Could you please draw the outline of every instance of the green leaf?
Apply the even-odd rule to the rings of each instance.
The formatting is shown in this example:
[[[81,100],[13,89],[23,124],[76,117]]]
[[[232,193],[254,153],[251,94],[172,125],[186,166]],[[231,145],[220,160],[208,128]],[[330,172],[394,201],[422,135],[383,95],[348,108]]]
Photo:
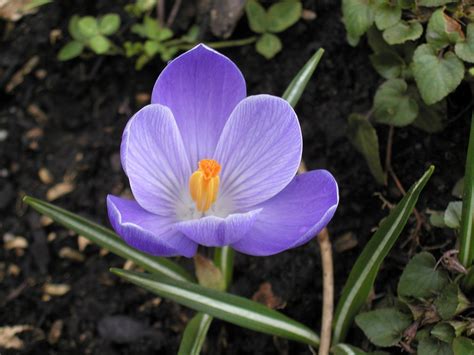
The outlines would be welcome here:
[[[408,87],[405,81],[401,79],[391,79],[382,84],[377,91],[374,98],[374,116],[377,122],[397,126],[405,126],[410,124],[414,121],[418,114],[418,106],[416,102],[407,92]]]
[[[83,35],[80,29],[79,28],[79,23],[80,17],[77,15],[73,15],[70,19],[68,25],[68,30],[72,38],[78,41],[83,42],[87,40],[87,37]]]
[[[423,27],[419,22],[413,21],[408,22],[406,21],[400,21],[396,24],[386,29],[383,33],[383,37],[388,44],[393,45],[397,44],[401,44],[407,41],[419,39],[423,32]]]
[[[421,192],[434,171],[434,167],[432,165],[417,182],[413,184],[409,191],[397,205],[381,223],[379,228],[367,244],[352,269],[343,289],[341,297],[337,305],[334,321],[334,343],[337,344],[343,340],[354,317],[365,303],[376,278],[379,269],[383,261],[398,238],[406,224],[408,219],[411,214]]]
[[[144,48],[143,46],[145,52],[149,57],[153,57],[157,53],[162,51],[165,49],[164,46],[159,43],[155,41],[150,40],[146,40],[148,41],[145,41]]]
[[[76,41],[72,41],[68,43],[63,47],[62,47],[58,54],[58,60],[62,61],[66,61],[74,58],[80,55],[84,49],[84,45],[80,42]]]
[[[237,325],[246,328],[264,333],[278,336],[293,340],[317,347],[319,343],[319,337],[310,329],[304,325],[274,310],[270,309],[259,303],[237,296],[203,287],[192,283],[173,280],[166,277],[112,268],[111,272],[139,286],[165,298],[172,300],[185,306]]]
[[[386,347],[396,345],[402,338],[403,333],[410,325],[412,321],[412,317],[393,308],[383,308],[360,314],[355,318],[356,324],[362,329],[364,333],[371,342],[377,346]]]
[[[419,341],[417,355],[454,355],[449,344],[431,337],[423,339]]]
[[[437,323],[431,330],[431,335],[436,338],[444,342],[451,344],[455,336],[455,332],[452,326],[448,323]]]
[[[249,23],[249,26],[253,32],[258,33],[265,33],[267,30],[267,15],[265,9],[255,0],[248,0],[246,4],[245,8],[247,19]]]
[[[271,32],[277,33],[281,32],[285,30],[294,24],[300,19],[302,11],[302,5],[300,1],[290,0],[283,0],[269,7],[267,14],[267,30]]]
[[[358,38],[364,34],[373,24],[375,15],[373,7],[369,0],[342,0],[342,10],[343,16],[342,20],[345,25],[348,36],[353,39],[349,43],[354,46],[358,43]]]
[[[23,12],[28,12],[42,6],[53,2],[53,0],[32,0],[20,9]]]
[[[264,33],[258,40],[256,44],[256,48],[257,52],[266,58],[267,60],[273,58],[277,53],[281,51],[282,47],[282,43],[278,37],[274,35],[269,33]]]
[[[205,341],[207,332],[211,324],[213,317],[207,314],[203,313],[197,313],[189,322],[186,327],[184,332],[182,338],[178,352],[178,355],[198,355],[201,353],[201,349]]]
[[[370,55],[371,62],[375,69],[380,75],[386,79],[392,79],[397,78],[401,76],[406,65],[404,61],[397,53],[391,52],[381,52]]]
[[[86,38],[90,38],[98,34],[98,25],[97,21],[94,17],[90,16],[86,16],[79,19],[77,25],[78,25],[78,29],[82,35]]]
[[[385,175],[380,161],[379,144],[376,131],[366,117],[358,114],[351,114],[348,119],[348,138],[355,147],[364,157],[368,165],[370,171],[378,183],[382,185],[385,180]]]
[[[99,32],[104,35],[111,35],[117,32],[120,26],[121,21],[119,16],[120,15],[111,13],[112,14],[107,14],[100,18],[98,25],[99,29]]]
[[[281,97],[284,99],[294,108],[298,102],[302,95],[307,85],[319,63],[323,54],[324,54],[324,49],[320,48],[306,63],[303,67],[293,79]]]
[[[440,57],[433,48],[427,44],[423,44],[418,47],[414,53],[412,67],[414,77],[423,100],[426,104],[431,105],[441,100],[457,88],[464,76],[464,66],[461,60],[458,59],[455,54],[449,51]]]
[[[471,117],[471,124],[468,149],[467,153],[463,193],[463,205],[461,223],[459,258],[462,264],[467,268],[473,265],[474,257],[474,112]]]
[[[427,106],[420,98],[417,101],[419,109],[418,115],[413,124],[416,127],[429,133],[438,133],[444,129],[444,124],[443,120],[446,115],[446,101],[441,101],[435,104]]]
[[[89,47],[97,54],[104,54],[110,49],[111,45],[110,41],[105,37],[101,35],[98,35],[91,38],[88,43]]]
[[[127,57],[131,57],[139,54],[143,52],[144,48],[143,49],[143,44],[140,42],[130,42],[128,41],[124,43],[124,47],[125,51]]]
[[[183,268],[169,259],[155,257],[141,252],[129,246],[117,235],[113,231],[54,205],[29,196],[25,196],[22,201],[40,213],[46,215],[56,222],[84,237],[101,247],[125,259],[133,261],[137,265],[152,273],[158,274],[182,281],[195,282],[194,278]]]
[[[474,341],[471,339],[464,337],[458,337],[454,339],[452,347],[453,351],[455,355],[470,355],[474,353]]]
[[[368,43],[374,53],[378,54],[379,53],[391,53],[397,55],[399,55],[398,54],[394,46],[390,46],[385,40],[382,35],[383,34],[374,27],[371,27],[367,32],[367,37]]]
[[[436,260],[429,252],[421,252],[413,257],[409,262],[403,271],[398,284],[398,292],[399,296],[413,297],[418,298],[427,298],[433,295],[447,285],[448,281],[448,276],[444,270],[435,269]]]
[[[459,0],[418,0],[417,2],[418,6],[432,7],[436,7],[441,6],[446,4],[451,3],[458,1]]]
[[[375,21],[376,27],[380,30],[384,30],[390,27],[396,25],[400,21],[402,13],[402,9],[395,3],[386,2],[382,0],[377,5],[375,8]]]
[[[458,201],[453,201],[448,204],[448,206],[446,210],[445,209],[444,218],[444,222],[447,227],[451,228],[456,229],[460,228],[461,223],[462,207],[462,202]]]
[[[458,57],[465,61],[470,63],[474,63],[474,23],[469,23],[467,27],[467,35],[465,41],[456,43],[455,48],[455,52]]]
[[[433,13],[428,23],[426,34],[426,40],[434,49],[439,50],[451,44],[454,44],[464,40],[465,37],[460,24],[455,20],[444,13],[444,8],[441,8]]]
[[[167,40],[173,36],[173,32],[169,29],[160,27],[160,26],[157,20],[149,16],[145,16],[143,21],[143,25],[135,24],[132,28],[132,32],[137,34],[143,37],[159,42]]]
[[[336,345],[331,348],[331,354],[336,355],[367,355],[368,353],[354,346],[346,344],[341,343]]]
[[[225,286],[226,290],[230,285],[232,280],[233,272],[234,257],[235,253],[233,249],[228,246],[220,248],[215,248],[214,255],[214,261],[215,265],[219,268],[224,276]]]
[[[442,289],[440,294],[437,298],[434,303],[438,313],[443,320],[449,320],[455,316],[461,313],[469,307],[469,302],[462,292],[460,290],[458,284],[452,283]]]

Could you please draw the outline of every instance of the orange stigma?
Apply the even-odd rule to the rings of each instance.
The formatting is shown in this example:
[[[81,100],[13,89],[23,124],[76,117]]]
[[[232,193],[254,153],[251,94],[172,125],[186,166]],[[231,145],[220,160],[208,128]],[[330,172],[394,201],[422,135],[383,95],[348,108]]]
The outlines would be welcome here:
[[[220,180],[218,175],[221,169],[221,167],[218,162],[212,159],[204,159],[199,161],[198,168],[191,176],[189,181],[189,185],[191,196],[196,205],[197,210],[201,212],[207,211],[216,200],[218,193]]]

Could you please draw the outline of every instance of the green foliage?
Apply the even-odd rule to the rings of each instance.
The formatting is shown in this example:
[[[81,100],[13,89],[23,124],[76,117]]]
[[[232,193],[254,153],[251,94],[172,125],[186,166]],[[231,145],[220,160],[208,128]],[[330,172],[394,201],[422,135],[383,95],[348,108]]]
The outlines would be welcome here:
[[[281,41],[275,34],[283,31],[290,27],[300,19],[302,11],[302,5],[300,0],[282,0],[270,6],[267,11],[257,0],[248,0],[245,7],[246,14],[250,29],[254,32],[261,35],[256,43],[256,51],[267,59],[273,58],[276,54],[282,50],[282,45]]]

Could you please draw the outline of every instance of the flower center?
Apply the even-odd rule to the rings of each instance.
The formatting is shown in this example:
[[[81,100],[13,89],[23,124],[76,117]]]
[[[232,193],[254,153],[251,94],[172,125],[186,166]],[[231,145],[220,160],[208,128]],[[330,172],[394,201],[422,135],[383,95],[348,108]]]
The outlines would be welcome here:
[[[220,165],[216,160],[210,159],[204,159],[199,161],[198,168],[191,176],[189,180],[189,185],[191,196],[196,205],[197,210],[201,212],[207,211],[216,200],[218,193],[220,180],[218,175],[221,169]]]

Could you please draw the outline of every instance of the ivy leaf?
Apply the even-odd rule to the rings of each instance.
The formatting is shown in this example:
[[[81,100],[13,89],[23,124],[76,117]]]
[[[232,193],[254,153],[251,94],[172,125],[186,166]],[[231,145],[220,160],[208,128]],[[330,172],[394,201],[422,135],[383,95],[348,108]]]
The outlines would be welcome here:
[[[391,45],[400,44],[410,40],[415,40],[419,38],[423,33],[423,29],[422,25],[418,22],[414,21],[409,22],[401,20],[396,24],[386,29],[383,33],[383,37],[387,43]]]
[[[111,35],[115,33],[116,33],[120,26],[120,19],[119,15],[111,13],[112,14],[107,14],[100,18],[99,23],[98,21],[99,32],[104,35]]]
[[[256,33],[265,33],[267,30],[267,15],[265,9],[255,0],[248,0],[245,7],[246,14],[250,29]]]
[[[447,227],[455,229],[460,229],[462,210],[462,201],[453,201],[448,204],[448,206],[446,210],[445,209],[444,218],[444,222]]]
[[[91,49],[97,54],[105,54],[109,49],[111,45],[110,41],[105,37],[101,35],[98,35],[91,38],[88,43]]]
[[[90,16],[86,16],[79,19],[77,25],[78,25],[78,29],[83,36],[87,38],[90,38],[98,34],[98,25],[97,21],[94,17]]]
[[[455,336],[455,332],[452,326],[448,323],[438,323],[432,328],[431,333],[432,336],[444,342],[451,344]]]
[[[405,81],[401,79],[390,79],[381,85],[376,92],[374,99],[374,116],[377,122],[398,126],[406,126],[414,121],[418,114],[418,106],[416,102],[407,92],[407,85]]]
[[[380,30],[384,30],[396,24],[400,21],[402,13],[401,8],[397,5],[392,5],[391,3],[383,1],[379,1],[379,3],[375,8],[375,21],[376,27]]]
[[[403,271],[398,284],[398,295],[417,298],[427,298],[439,291],[448,283],[448,276],[444,270],[435,269],[436,260],[431,253],[423,252],[414,256],[409,262]]]
[[[397,53],[393,52],[382,52],[370,55],[371,62],[375,69],[380,75],[386,79],[391,79],[396,78],[401,76],[405,67],[405,63],[401,57]]]
[[[276,33],[282,32],[294,24],[300,19],[302,11],[302,5],[300,1],[288,0],[283,0],[273,5],[268,9],[267,16],[267,27],[268,31]]]
[[[356,323],[362,330],[369,340],[374,344],[381,347],[389,347],[397,344],[402,338],[404,330],[410,325],[412,320],[411,316],[401,312],[394,308],[383,308],[360,314],[355,319]]]
[[[281,51],[282,47],[282,44],[279,38],[275,35],[268,33],[264,33],[258,40],[256,44],[256,51],[267,59],[273,58],[277,53]]]
[[[464,40],[465,37],[460,24],[455,20],[449,16],[444,13],[444,9],[439,9],[432,14],[428,23],[426,34],[426,40],[431,46],[437,50],[439,50],[451,44],[454,44]]]
[[[454,355],[450,345],[442,341],[440,341],[432,337],[428,337],[419,341],[417,355]]]
[[[454,354],[473,354],[474,352],[474,341],[465,337],[458,337],[454,339],[452,347],[453,349]]]
[[[418,6],[432,7],[436,7],[444,5],[450,3],[456,2],[458,0],[418,0],[417,5],[418,3]]]
[[[443,289],[438,297],[435,301],[434,304],[438,313],[443,320],[448,320],[461,313],[469,307],[470,303],[466,296],[462,293],[457,284],[452,283]]]
[[[466,38],[464,42],[460,42],[455,45],[455,52],[458,57],[465,61],[470,63],[474,63],[474,23],[470,23],[467,27],[467,34]]]
[[[374,21],[374,16],[375,16],[373,7],[368,0],[343,0],[342,3],[343,22],[345,25],[348,36],[349,43],[354,46],[358,43],[359,37],[363,35],[372,25]]]
[[[355,147],[365,158],[371,173],[379,184],[384,184],[385,177],[380,159],[378,138],[375,130],[366,117],[358,114],[351,114],[348,119],[348,138]]]
[[[416,82],[422,98],[426,104],[430,105],[439,101],[455,90],[462,80],[464,76],[464,67],[463,63],[453,52],[449,51],[442,56],[438,56],[435,50],[428,44],[423,44],[416,49],[413,57],[412,70]]]
[[[62,47],[58,54],[58,60],[62,61],[66,61],[74,58],[80,55],[84,49],[84,45],[80,42],[76,41],[72,41],[68,43],[63,47]]]

